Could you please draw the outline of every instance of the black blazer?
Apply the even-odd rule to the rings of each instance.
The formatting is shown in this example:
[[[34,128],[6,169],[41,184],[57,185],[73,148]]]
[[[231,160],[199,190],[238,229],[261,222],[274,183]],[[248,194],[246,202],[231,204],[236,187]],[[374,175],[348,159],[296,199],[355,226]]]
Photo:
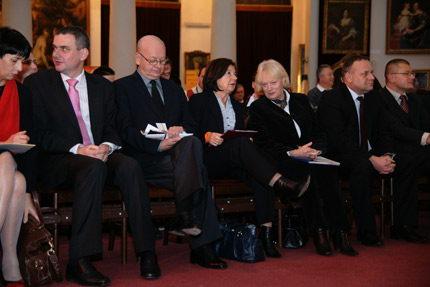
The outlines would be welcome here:
[[[224,133],[224,126],[221,109],[220,108],[216,96],[213,91],[206,91],[206,92],[195,94],[189,99],[189,105],[190,111],[197,125],[195,134],[202,142],[205,146],[209,146],[205,142],[204,136],[206,132],[211,132]],[[236,120],[234,129],[244,129],[245,127],[243,115],[243,109],[242,104],[230,97]]]
[[[394,143],[396,152],[406,151],[409,152],[416,150],[421,147],[420,142],[424,132],[430,132],[430,115],[424,106],[420,98],[414,94],[407,93],[409,113],[405,113],[397,102],[392,94],[385,88],[379,91],[383,105],[385,124],[389,130],[389,131]]]
[[[125,152],[132,155],[140,154],[139,160],[148,163],[162,157],[166,152],[161,153],[157,151],[160,141],[146,138],[141,134],[141,130],[145,130],[148,124],[155,126],[156,123],[166,123],[167,127],[176,126],[182,126],[188,132],[194,133],[195,124],[188,110],[187,99],[181,87],[170,81],[160,77],[162,87],[165,106],[165,118],[159,113],[149,92],[137,70],[135,73],[120,79],[114,82],[116,103],[118,108],[117,122],[120,134],[125,144]]]
[[[49,167],[53,161],[57,161],[66,154],[68,154],[71,147],[83,141],[78,122],[72,105],[62,80],[60,73],[53,69],[35,73],[25,80],[25,84],[31,88],[34,107],[35,120],[37,136],[37,142],[41,149],[41,157],[43,157],[42,166]],[[115,115],[114,96],[112,83],[100,76],[85,73],[87,84],[91,130],[94,140],[94,142],[97,146],[103,142],[109,142],[121,146],[122,143],[115,127]]]
[[[324,134],[321,129],[305,94],[290,93],[290,99],[289,103],[290,109],[290,114],[287,113],[264,96],[261,97],[250,106],[250,116],[248,124],[249,129],[257,130],[258,132],[253,141],[276,159],[282,156],[286,156],[287,151],[293,150],[300,146],[308,143],[312,141],[313,143],[312,147],[325,152],[326,148],[326,139]],[[293,120],[300,126],[301,136],[299,139]]]
[[[34,130],[33,125],[34,120],[33,119],[32,102],[31,95],[29,89],[18,82],[16,82],[18,90],[19,98],[19,108],[20,114],[19,131],[27,131],[27,135],[30,137],[29,144],[36,144],[36,139]],[[17,168],[24,176],[26,180],[26,192],[31,193],[35,188],[37,176],[37,166],[38,154],[37,147],[31,149],[27,152],[22,154],[17,154],[13,155],[14,158],[17,164]],[[0,154],[2,151],[0,149]]]
[[[393,147],[388,136],[386,128],[383,124],[381,117],[381,101],[378,93],[372,92],[365,95],[365,108],[367,135],[372,148],[370,152],[364,151],[360,148],[359,129],[359,122],[353,98],[346,85],[342,83],[333,89],[325,93],[322,97],[317,113],[318,118],[328,138],[328,153],[343,154],[360,153],[364,156],[379,155],[389,152],[393,152]]]

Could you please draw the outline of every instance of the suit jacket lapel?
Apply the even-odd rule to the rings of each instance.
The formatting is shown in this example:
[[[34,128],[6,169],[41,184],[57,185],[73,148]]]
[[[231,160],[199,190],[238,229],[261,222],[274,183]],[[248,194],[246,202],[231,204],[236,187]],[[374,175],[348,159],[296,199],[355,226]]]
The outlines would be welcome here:
[[[85,71],[85,74],[87,85],[88,104],[91,127],[91,132],[93,136],[94,142],[98,144],[102,140],[97,137],[101,133],[93,132],[103,128],[103,124],[104,120],[102,115],[100,115],[101,109],[104,106],[99,95],[101,93],[97,89],[97,87],[92,77],[89,77]]]
[[[139,95],[138,99],[142,101],[142,105],[145,105],[149,107],[157,117],[156,122],[161,122],[159,123],[165,122],[165,120],[159,112],[155,105],[155,104],[143,80],[137,71],[133,74],[133,78],[136,84],[136,91]],[[163,96],[164,96],[170,92],[166,91],[165,93],[164,88],[162,84],[163,92]]]
[[[213,118],[214,120],[215,125],[215,129],[220,131],[222,134],[224,131],[224,127],[222,115],[222,112],[218,102],[217,97],[213,92],[209,92],[207,93],[208,99],[208,107],[211,107],[210,118]]]
[[[69,115],[66,118],[70,119],[72,126],[80,133],[80,129],[78,121],[68,93],[65,87],[62,79],[61,74],[53,69],[52,72],[53,79],[52,81],[53,85],[52,90],[59,92],[56,97],[52,99],[54,102],[52,103],[56,108],[64,110],[64,114]]]

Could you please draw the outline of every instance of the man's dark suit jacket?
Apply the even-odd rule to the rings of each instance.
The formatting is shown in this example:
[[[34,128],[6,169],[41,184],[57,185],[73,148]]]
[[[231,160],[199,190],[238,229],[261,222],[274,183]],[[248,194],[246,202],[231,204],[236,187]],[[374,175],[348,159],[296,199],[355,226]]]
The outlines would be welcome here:
[[[187,100],[181,87],[170,81],[160,77],[165,105],[165,117],[162,116],[157,109],[152,98],[139,73],[136,71],[135,73],[115,81],[116,102],[119,110],[117,117],[118,126],[121,136],[125,143],[125,152],[129,154],[139,155],[139,161],[145,165],[162,158],[166,152],[157,152],[160,141],[146,138],[140,132],[144,131],[148,124],[155,126],[156,123],[166,123],[167,127],[176,126],[182,126],[186,132],[194,133],[195,124],[191,117],[188,110]]]
[[[221,110],[218,103],[217,98],[213,91],[206,92],[195,94],[190,98],[189,102],[190,110],[194,119],[198,124],[195,135],[202,141],[203,145],[209,146],[205,142],[205,133],[209,131],[224,134],[224,125]],[[242,104],[230,97],[236,120],[234,129],[245,129],[243,114],[243,108]]]
[[[373,91],[364,96],[366,120],[367,134],[372,150],[368,152],[360,149],[359,126],[359,121],[354,101],[350,92],[345,84],[342,83],[333,89],[327,92],[323,95],[317,112],[318,118],[328,138],[328,154],[334,154],[334,160],[337,154],[343,155],[350,154],[361,154],[370,158],[371,155],[381,155],[387,152],[393,152],[393,148],[385,128],[381,123],[381,101],[379,95]]]
[[[312,141],[313,143],[312,147],[319,150],[326,151],[326,138],[318,123],[305,94],[290,93],[290,100],[288,104],[290,109],[290,115],[281,109],[264,96],[253,103],[250,108],[250,118],[248,124],[249,128],[258,130],[258,134],[254,137],[255,143],[266,151],[275,159],[281,157],[287,156],[287,152]],[[299,137],[294,124],[293,118],[299,126],[301,131],[301,137]]]
[[[36,142],[35,135],[33,127],[33,119],[32,102],[31,95],[29,89],[18,82],[16,82],[18,90],[19,98],[19,105],[20,117],[19,122],[19,131],[27,131],[26,135],[27,134],[30,138],[29,143],[34,145]],[[38,152],[36,147],[23,154],[14,154],[13,156],[17,164],[17,170],[21,172],[24,176],[26,180],[26,187],[27,185],[26,193],[31,193],[35,188],[37,176],[36,170],[37,164],[37,159]],[[0,154],[2,151],[0,149]]]
[[[41,152],[41,163],[42,171],[41,173],[42,183],[45,176],[49,176],[48,172],[50,167],[64,156],[70,154],[69,150],[78,143],[83,142],[81,133],[77,119],[67,91],[63,83],[60,73],[53,69],[33,74],[25,80],[25,84],[30,86],[32,91],[36,125],[37,141],[40,146]],[[99,145],[104,142],[110,142],[119,146],[122,144],[115,127],[115,110],[113,90],[109,81],[100,76],[85,73],[87,84],[91,129],[95,145]],[[60,182],[66,179],[65,173],[63,179],[61,174],[55,181]],[[47,183],[47,186],[42,186],[42,188],[52,188],[51,184]],[[52,96],[54,92],[56,96]]]
[[[404,112],[392,94],[385,88],[379,91],[384,108],[384,114],[385,124],[389,129],[395,148],[396,152],[415,152],[421,149],[421,139],[424,132],[430,132],[430,115],[424,106],[420,98],[414,94],[407,94],[409,111],[408,114]]]

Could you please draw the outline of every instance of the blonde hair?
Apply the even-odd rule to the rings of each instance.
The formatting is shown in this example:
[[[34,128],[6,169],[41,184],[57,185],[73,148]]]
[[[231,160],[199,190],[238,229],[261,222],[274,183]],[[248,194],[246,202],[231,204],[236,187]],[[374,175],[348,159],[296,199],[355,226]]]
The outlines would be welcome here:
[[[266,72],[269,77],[272,77],[281,79],[285,78],[286,79],[283,84],[284,89],[289,89],[290,87],[290,83],[288,74],[285,69],[280,63],[275,60],[271,59],[263,61],[259,64],[257,70],[255,78],[255,82],[257,89],[258,93],[263,91],[261,84],[262,84],[262,72]]]

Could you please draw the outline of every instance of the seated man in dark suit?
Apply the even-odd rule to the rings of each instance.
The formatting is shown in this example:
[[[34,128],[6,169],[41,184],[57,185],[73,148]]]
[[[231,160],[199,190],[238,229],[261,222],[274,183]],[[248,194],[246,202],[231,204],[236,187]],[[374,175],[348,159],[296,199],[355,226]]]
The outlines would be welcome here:
[[[399,157],[406,157],[413,166],[412,175],[407,179],[409,188],[402,190],[394,187],[394,214],[393,225],[391,229],[391,237],[395,239],[403,239],[409,242],[418,243],[422,243],[427,242],[427,238],[416,233],[414,229],[418,222],[418,217],[417,190],[418,180],[417,176],[420,174],[430,176],[430,115],[423,105],[420,97],[414,94],[408,93],[413,89],[414,85],[415,76],[409,63],[403,59],[394,59],[387,63],[385,71],[386,87],[380,91],[381,99],[384,104],[384,118],[392,136],[395,151]]]
[[[377,246],[384,244],[376,234],[376,225],[372,202],[372,189],[371,184],[374,173],[389,174],[393,172],[396,164],[388,152],[392,152],[387,139],[379,127],[381,120],[380,104],[379,97],[374,93],[370,93],[373,89],[374,78],[372,65],[367,57],[358,55],[349,55],[343,64],[342,71],[343,83],[328,91],[322,97],[318,109],[317,114],[321,124],[326,133],[328,140],[328,148],[327,157],[341,162],[340,172],[349,177],[354,209],[355,219],[358,230],[358,238],[364,245]]]
[[[71,26],[58,29],[53,41],[53,57],[55,68],[31,75],[24,81],[31,89],[33,97],[36,129],[38,137],[37,142],[41,150],[41,186],[44,191],[53,188],[73,188],[73,212],[68,263],[66,273],[66,279],[81,285],[102,286],[110,284],[110,279],[95,269],[88,257],[102,252],[102,195],[105,184],[119,186],[127,209],[136,251],[141,258],[141,275],[149,279],[161,277],[155,253],[155,245],[148,192],[140,166],[135,160],[118,152],[122,144],[116,129],[114,118],[114,91],[112,83],[100,76],[85,73],[83,67],[89,53],[89,37],[81,28]]]
[[[307,96],[310,104],[313,109],[313,110],[317,110],[322,94],[326,91],[332,89],[334,81],[334,75],[330,65],[324,64],[323,64],[318,67],[316,73],[318,81],[317,86],[310,90],[308,92]]]
[[[125,144],[124,152],[139,161],[144,173],[145,180],[154,185],[174,191],[176,200],[176,210],[178,221],[176,229],[191,235],[190,242],[191,249],[190,262],[207,268],[220,269],[227,269],[227,264],[218,258],[214,250],[213,242],[221,237],[207,173],[203,163],[202,146],[199,140],[195,136],[179,137],[184,131],[192,133],[195,125],[188,111],[187,100],[181,87],[161,77],[166,60],[166,49],[162,40],[155,36],[149,35],[141,38],[138,42],[135,57],[138,68],[134,74],[115,81],[115,95],[118,108],[117,123]],[[149,123],[155,127],[156,123],[165,123],[168,128],[166,139],[162,140],[150,139],[141,134],[141,130],[145,130]]]

